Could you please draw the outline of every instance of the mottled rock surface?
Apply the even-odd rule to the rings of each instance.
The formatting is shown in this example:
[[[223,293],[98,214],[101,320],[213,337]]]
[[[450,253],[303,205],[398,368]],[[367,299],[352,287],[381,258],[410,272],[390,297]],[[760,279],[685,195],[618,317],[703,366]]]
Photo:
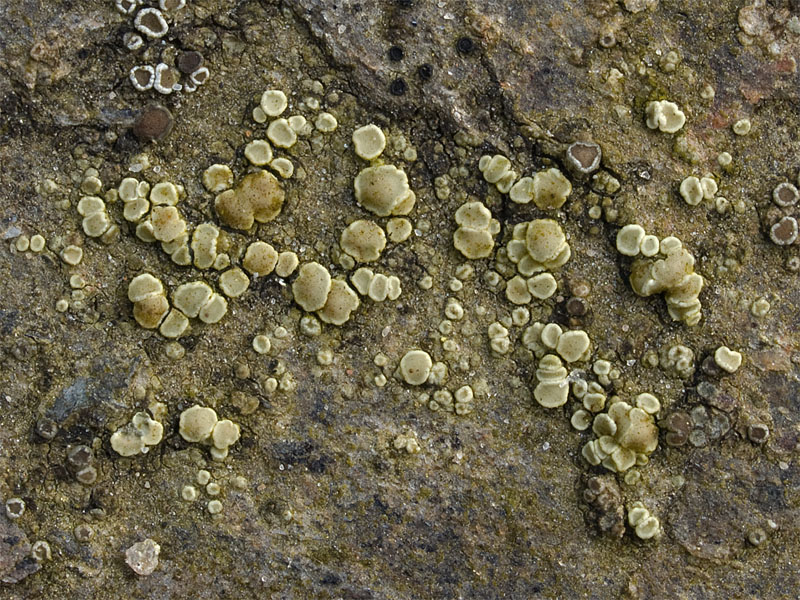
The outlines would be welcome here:
[[[134,23],[108,0],[0,1],[0,433],[0,497],[23,497],[28,510],[13,524],[0,516],[0,598],[112,599],[124,589],[133,598],[417,598],[791,598],[799,588],[800,522],[800,299],[798,247],[772,244],[768,227],[783,215],[770,200],[776,185],[799,178],[800,6],[796,1],[584,0],[353,1],[187,0],[161,41],[125,48]],[[288,278],[258,277],[214,327],[197,322],[180,341],[184,358],[167,358],[165,339],[136,325],[126,294],[129,281],[142,272],[156,273],[170,290],[199,276],[191,267],[178,267],[159,246],[138,240],[118,201],[106,203],[120,236],[109,244],[85,237],[75,208],[87,168],[95,168],[106,192],[126,177],[183,184],[182,214],[190,227],[215,220],[214,197],[202,185],[202,172],[214,163],[230,164],[238,178],[246,174],[243,146],[267,134],[251,115],[265,89],[285,89],[293,111],[314,119],[306,98],[313,97],[340,122],[335,133],[304,137],[282,154],[294,164],[281,215],[251,232],[222,231],[234,263],[255,238],[347,277],[336,247],[342,230],[356,219],[375,218],[355,205],[352,179],[367,164],[352,153],[351,131],[374,122],[387,134],[386,162],[402,164],[417,198],[410,240],[387,246],[375,269],[401,278],[403,293],[396,302],[363,301],[348,323],[306,336]],[[705,406],[709,421],[693,428],[706,436],[672,448],[664,440],[631,482],[585,463],[579,451],[591,436],[569,428],[576,401],[549,411],[532,400],[536,359],[520,342],[524,326],[509,326],[513,350],[502,357],[489,351],[486,327],[512,314],[502,286],[489,285],[494,258],[471,261],[473,276],[455,277],[464,259],[452,246],[455,209],[479,199],[501,224],[494,251],[505,246],[516,223],[557,217],[569,241],[573,258],[556,273],[559,289],[550,301],[530,305],[531,319],[587,330],[597,354],[622,372],[605,390],[628,401],[641,391],[656,394],[666,414]],[[663,299],[638,297],[629,286],[630,265],[613,247],[618,228],[633,222],[660,236],[677,235],[696,258],[695,270],[704,277],[702,322],[692,329],[670,319]],[[514,203],[485,182],[476,166],[481,155],[504,154],[524,176],[564,163],[566,147],[578,140],[600,144],[603,156],[597,176],[575,181],[567,204],[552,214]],[[432,383],[413,390],[393,375],[403,354],[415,347],[448,364],[448,389],[473,385],[475,410],[464,416],[428,408]],[[210,78],[194,92],[136,92],[127,77],[132,66],[172,61],[187,49],[201,53]],[[178,434],[179,414],[194,403],[209,406],[241,426],[241,438],[222,463]],[[120,458],[108,444],[112,432],[146,409],[163,412],[164,441],[134,458]],[[680,180],[712,173],[731,209],[687,205],[677,193]],[[647,127],[643,116],[648,101],[673,100],[686,114],[687,124],[673,136]],[[662,523],[661,539],[642,541],[622,526],[620,509],[640,500]],[[132,124],[153,103],[167,107],[175,123],[162,141],[134,135]],[[149,537],[161,546],[157,570],[140,578],[125,564],[125,550]],[[658,350],[679,344],[692,348],[698,367],[687,380],[658,366]],[[67,447],[92,447],[97,480],[83,485],[66,465]],[[722,344],[743,353],[743,366],[732,376],[699,366]],[[587,505],[584,482],[592,475],[615,479],[609,503]],[[443,335],[443,309],[454,296],[466,313]],[[17,250],[17,239],[39,233],[48,241],[42,253]],[[395,450],[392,441],[411,430],[420,444],[417,455]],[[85,249],[80,266],[65,266],[58,253],[70,243]],[[53,559],[38,564],[29,555],[34,540],[48,540]],[[198,469],[207,469],[222,491],[214,497],[197,480]],[[746,436],[752,423],[767,424],[770,437],[756,445]],[[86,543],[75,540],[74,527],[89,521],[96,534]],[[255,355],[252,338],[267,333],[271,352]],[[749,135],[733,135],[732,124],[747,117],[753,124]],[[42,418],[58,431],[51,438],[35,433]],[[197,501],[181,500],[182,487],[198,485]],[[770,302],[765,316],[750,308],[758,298]],[[212,497],[224,505],[220,515],[208,514]],[[316,360],[321,349],[335,356],[330,366]],[[734,157],[727,167],[717,160],[723,151]]]

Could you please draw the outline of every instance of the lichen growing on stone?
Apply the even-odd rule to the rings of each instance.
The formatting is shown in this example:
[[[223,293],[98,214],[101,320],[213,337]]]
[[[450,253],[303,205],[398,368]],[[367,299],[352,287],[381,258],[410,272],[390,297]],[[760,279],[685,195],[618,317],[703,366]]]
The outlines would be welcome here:
[[[554,270],[564,265],[569,259],[571,255],[570,247],[566,240],[566,236],[558,223],[551,219],[538,219],[533,221],[520,223],[514,227],[512,237],[507,246],[508,257],[516,264],[520,273],[527,277],[544,270]]]
[[[694,257],[677,238],[671,236],[661,240],[658,253],[664,258],[650,259],[648,257],[636,259],[631,266],[630,283],[635,293],[645,297],[660,293],[664,294],[670,316],[675,320],[680,320],[691,326],[697,325],[702,316],[701,303],[698,297],[704,285],[704,279],[694,271]],[[638,226],[628,225],[620,231],[617,238],[617,248],[620,253],[636,257],[641,249],[636,250],[635,239],[644,242],[645,237],[639,235],[644,231]]]
[[[686,121],[685,115],[680,109],[676,103],[665,100],[659,101],[651,101],[647,106],[645,112],[647,126],[651,129],[658,129],[663,132],[670,133],[675,133],[683,127]]]

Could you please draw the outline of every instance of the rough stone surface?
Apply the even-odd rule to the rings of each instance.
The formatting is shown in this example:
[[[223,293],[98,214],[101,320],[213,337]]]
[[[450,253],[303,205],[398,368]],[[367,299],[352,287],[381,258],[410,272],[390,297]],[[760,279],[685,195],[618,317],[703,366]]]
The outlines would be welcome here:
[[[146,598],[683,598],[793,598],[799,588],[800,297],[798,245],[773,245],[768,228],[797,209],[772,204],[771,191],[782,182],[797,183],[800,143],[798,2],[543,0],[324,2],[320,0],[191,0],[172,18],[168,35],[132,53],[121,44],[134,23],[108,0],[0,1],[0,407],[0,496],[24,498],[26,514],[13,525],[0,516],[0,597],[111,600],[122,590]],[[363,302],[344,326],[315,329],[291,300],[291,278],[258,277],[213,327],[195,320],[180,341],[184,358],[167,358],[164,338],[135,324],[125,290],[130,279],[152,271],[170,288],[203,277],[217,289],[217,271],[177,267],[161,247],[136,239],[118,201],[106,203],[118,239],[87,239],[75,209],[86,169],[95,168],[106,192],[128,176],[183,185],[186,193],[178,206],[189,227],[217,220],[201,175],[212,163],[228,164],[239,179],[247,173],[243,146],[267,134],[251,116],[264,89],[284,89],[294,112],[315,121],[309,97],[338,120],[337,131],[304,136],[289,150],[275,149],[295,165],[280,216],[247,232],[224,228],[217,251],[234,264],[255,238],[348,277],[334,250],[341,230],[354,219],[375,218],[355,204],[353,178],[365,164],[352,153],[351,131],[373,121],[387,134],[386,163],[402,166],[416,195],[410,239],[389,245],[375,265],[376,272],[400,276],[404,294],[395,302]],[[605,390],[628,401],[643,391],[659,396],[664,417],[706,406],[703,445],[668,446],[664,430],[637,484],[586,465],[579,453],[591,432],[574,432],[565,411],[541,409],[531,397],[537,358],[520,342],[524,326],[509,326],[509,354],[492,353],[485,337],[489,325],[512,315],[503,288],[514,273],[496,257],[516,224],[541,217],[486,184],[476,166],[480,155],[503,154],[521,177],[564,164],[564,151],[578,139],[600,144],[603,159],[597,172],[579,181],[556,217],[573,252],[559,272],[556,298],[527,306],[529,319],[586,329],[594,349],[621,371]],[[618,229],[632,222],[660,237],[675,235],[691,250],[703,279],[703,320],[692,330],[671,321],[662,300],[637,297],[629,287],[630,263],[613,246]],[[184,49],[201,52],[210,80],[193,92],[136,92],[126,77],[133,66],[172,60]],[[474,274],[455,277],[465,259],[452,246],[457,207],[478,198],[502,225],[491,257],[469,262]],[[243,435],[222,463],[177,434],[179,413],[197,402],[240,424]],[[683,343],[701,358],[721,345],[742,350],[743,365],[734,375],[698,370],[686,380],[647,362],[648,353]],[[164,440],[145,454],[119,458],[107,443],[111,432],[159,401],[164,404]],[[448,381],[413,389],[391,376],[407,349],[419,347],[447,365]],[[728,204],[688,206],[676,193],[680,180],[712,171]],[[662,539],[644,542],[620,527],[620,509],[639,500],[663,523]],[[131,129],[138,114],[155,101],[169,109],[175,124],[164,139],[142,143]],[[161,545],[161,564],[147,577],[136,578],[120,556],[123,548],[150,536]],[[667,99],[678,104],[688,120],[675,135],[648,129],[643,118],[649,101]],[[432,410],[424,395],[466,385],[477,390],[469,414]],[[65,463],[68,445],[93,448],[98,479],[88,486],[77,483]],[[200,468],[212,470],[223,511],[212,517],[205,489],[194,503],[179,498]],[[600,475],[617,478],[610,504],[587,504],[582,481]],[[398,453],[390,442],[413,429],[422,452]],[[41,253],[17,250],[18,238],[40,233],[48,242]],[[32,540],[48,541],[54,558],[39,564],[29,558]],[[68,268],[58,253],[70,243],[84,248],[82,264]],[[462,302],[464,316],[443,326],[443,310],[451,296]],[[770,437],[760,446],[746,437],[750,423],[768,425]],[[96,533],[88,545],[77,542],[72,532],[89,518]],[[42,417],[59,424],[52,440],[33,433]],[[271,352],[256,356],[250,340],[269,334]],[[762,296],[772,305],[766,316],[754,317],[749,307]],[[753,123],[749,136],[735,136],[730,127],[744,117]],[[695,393],[706,380],[720,392],[707,398]],[[681,59],[671,71],[663,60],[671,51]],[[321,349],[334,354],[329,365],[316,363]],[[747,540],[759,529],[767,536],[757,547]],[[726,168],[716,160],[722,151],[734,157]],[[86,287],[71,289],[72,275],[81,275]],[[390,60],[392,46],[403,48],[401,61]],[[714,429],[719,412],[728,425]]]
[[[0,516],[0,581],[6,584],[16,584],[40,569],[39,563],[31,557],[31,545],[24,531],[17,525],[9,521],[5,516]]]

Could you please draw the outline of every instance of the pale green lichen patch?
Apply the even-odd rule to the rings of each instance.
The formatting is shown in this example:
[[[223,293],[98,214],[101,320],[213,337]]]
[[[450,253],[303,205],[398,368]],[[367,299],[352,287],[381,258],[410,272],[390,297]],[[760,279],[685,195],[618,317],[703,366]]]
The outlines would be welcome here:
[[[509,189],[509,198],[514,202],[520,204],[528,204],[534,199],[534,180],[530,177],[522,177]]]
[[[330,274],[326,268],[317,262],[310,262],[301,266],[297,277],[292,285],[292,290],[295,302],[308,312],[312,312],[322,309],[325,304],[332,285]]]
[[[366,168],[360,171],[354,182],[355,197],[359,205],[379,216],[399,215],[406,214],[412,209],[416,198],[409,186],[407,177],[404,171],[392,165],[381,165]]]
[[[212,223],[202,223],[195,228],[192,235],[192,240],[191,247],[193,254],[193,265],[199,269],[207,269],[213,266],[217,256],[217,248],[220,232],[218,228]]]
[[[735,134],[739,136],[744,136],[750,133],[752,126],[751,121],[746,118],[737,120],[733,125],[732,129]]]
[[[267,129],[267,136],[274,146],[281,148],[291,148],[297,141],[297,133],[290,125],[287,119],[283,118],[279,118],[271,122]]]
[[[413,230],[412,224],[408,219],[402,218],[391,218],[386,225],[386,232],[390,241],[394,243],[401,243],[409,238]]]
[[[285,251],[278,254],[277,261],[275,265],[275,274],[279,277],[286,278],[293,274],[299,264],[299,259],[296,253],[291,251]]]
[[[178,188],[170,182],[161,182],[156,184],[151,188],[149,198],[150,202],[155,206],[163,205],[174,206],[179,202],[179,195]]]
[[[571,251],[563,231],[556,221],[548,219],[539,219],[534,221],[520,223],[514,227],[513,235],[507,246],[508,258],[515,264],[522,275],[528,277],[540,271],[556,269],[564,265],[571,256]]]
[[[107,212],[105,202],[101,198],[94,196],[84,196],[78,203],[78,212],[83,217],[82,226],[84,232],[88,237],[98,238],[107,232],[112,226],[110,218]]]
[[[280,175],[284,179],[288,179],[292,177],[294,173],[294,164],[287,157],[278,157],[271,160],[269,164],[270,168]]]
[[[502,193],[509,193],[517,177],[517,173],[511,169],[511,164],[508,158],[502,155],[497,155],[491,156],[485,155],[479,159],[478,167],[486,181],[495,185],[498,190]]]
[[[141,453],[146,453],[150,447],[157,445],[163,438],[163,424],[151,418],[147,412],[138,412],[133,417],[130,423],[114,432],[110,439],[111,448],[121,456],[128,457]]]
[[[178,338],[186,332],[189,327],[189,320],[183,313],[176,309],[171,309],[163,320],[159,328],[159,333],[166,338],[171,339]]]
[[[492,215],[488,208],[481,203],[476,201],[464,203],[455,213],[455,220],[459,226],[454,233],[453,242],[456,249],[468,259],[484,258],[490,256],[494,247],[494,237],[500,230],[500,224]]]
[[[275,89],[263,91],[260,101],[260,107],[264,114],[270,117],[276,117],[282,114],[288,106],[288,100],[285,93],[283,91]]]
[[[169,310],[169,304],[164,293],[163,283],[151,274],[146,273],[138,276],[131,280],[128,289],[128,296],[133,305],[133,314],[135,319],[140,326],[147,329],[153,329],[157,327]]]
[[[686,121],[685,115],[675,103],[666,100],[660,101],[652,101],[646,106],[645,113],[647,126],[651,129],[658,129],[663,132],[670,133],[675,133],[683,127]]]
[[[703,277],[694,272],[694,258],[683,246],[680,240],[674,237],[668,237],[661,240],[659,253],[665,257],[657,260],[639,259],[635,260],[631,268],[630,282],[633,289],[640,296],[648,296],[659,293],[664,293],[669,313],[674,320],[680,320],[691,326],[696,325],[702,316],[700,301],[698,297],[704,285]],[[631,252],[631,241],[626,233],[621,240],[618,236],[618,247]],[[627,226],[629,232],[636,230],[631,226]]]
[[[560,208],[566,201],[572,190],[572,186],[569,180],[556,168],[550,168],[535,174],[533,178],[533,200],[537,207],[542,210],[554,210]]]
[[[396,300],[402,292],[400,280],[395,275],[387,276],[380,273],[376,273],[365,267],[361,267],[354,272],[351,276],[351,282],[359,294],[366,296],[376,302],[381,302],[387,299],[392,300]]]
[[[266,276],[273,272],[277,264],[279,253],[269,244],[262,241],[257,241],[248,245],[245,255],[242,261],[242,266],[249,272],[254,275],[261,276]]]
[[[197,318],[201,310],[210,300],[213,294],[212,288],[206,283],[202,281],[193,282],[182,284],[175,289],[172,296],[174,306],[184,314],[191,318]]]
[[[289,126],[298,136],[305,137],[309,136],[313,132],[313,127],[303,115],[293,115],[287,118]]]
[[[598,413],[604,409],[606,405],[606,395],[605,391],[601,385],[595,381],[586,382],[584,379],[576,379],[572,386],[572,392],[575,397],[582,401],[583,407],[590,413]]]
[[[217,421],[211,434],[211,439],[214,447],[220,450],[226,450],[238,441],[240,436],[240,429],[238,425],[227,419]]]
[[[218,421],[217,413],[211,408],[194,405],[181,413],[179,421],[179,432],[182,438],[189,442],[204,442],[209,439]]]
[[[70,244],[61,251],[60,256],[63,262],[71,266],[77,266],[83,260],[83,249],[79,246],[72,244]]]
[[[265,140],[256,139],[250,142],[245,146],[244,153],[245,157],[253,166],[264,166],[270,163],[273,158],[273,153],[270,144]]]
[[[639,255],[641,245],[645,235],[645,231],[639,224],[630,224],[621,228],[616,237],[616,243],[617,251],[624,255],[633,257]],[[658,250],[658,245],[656,245],[656,253]],[[658,244],[657,237],[656,244]]]
[[[213,164],[204,171],[202,178],[203,185],[209,192],[216,193],[231,188],[233,184],[234,178],[233,173],[228,165],[220,164]]]
[[[275,176],[263,169],[244,176],[234,190],[227,190],[216,196],[215,203],[215,209],[219,218],[224,224],[237,229],[248,230],[252,227],[254,222],[265,223],[273,220],[280,214],[285,198],[285,193],[282,186]]]
[[[45,249],[46,242],[45,238],[40,234],[35,234],[30,238],[30,242],[29,247],[32,252],[37,253],[41,252]]]
[[[230,298],[236,298],[244,294],[249,287],[250,281],[248,277],[241,269],[235,267],[224,272],[220,275],[219,284],[220,288],[224,294]]]
[[[215,292],[214,293],[200,310],[198,316],[203,323],[212,324],[219,322],[225,315],[228,307],[226,299],[221,295]]]
[[[650,415],[656,415],[660,410],[661,404],[657,397],[649,393],[640,393],[635,400],[635,406],[643,410]]]
[[[356,155],[365,160],[373,160],[379,157],[386,145],[386,139],[384,133],[377,125],[369,124],[355,130],[352,135],[352,139]]]
[[[499,355],[503,355],[507,354],[512,350],[512,346],[508,328],[499,322],[495,322],[490,324],[487,330],[490,348],[493,352]]]
[[[334,115],[328,112],[321,112],[316,118],[314,124],[316,129],[324,133],[330,133],[335,131],[338,126],[338,122]]]
[[[742,361],[742,353],[732,350],[726,346],[719,346],[714,353],[714,361],[720,368],[729,373],[733,373],[737,371],[741,365]]]
[[[638,464],[646,464],[649,456],[658,446],[658,428],[653,420],[653,416],[641,408],[632,406],[620,400],[611,405],[606,413],[600,413],[594,418],[593,431],[598,437],[583,446],[582,455],[592,465],[602,464],[606,469],[617,472],[623,472]]]
[[[430,356],[427,352],[420,350],[410,350],[401,358],[399,366],[399,373],[403,381],[410,385],[418,386],[426,383],[431,373],[433,362]]]
[[[679,190],[681,196],[688,205],[695,206],[704,200],[713,200],[715,195],[718,190],[718,185],[715,179],[707,175],[700,178],[694,176],[690,176],[686,178],[681,182]]]
[[[644,540],[660,537],[661,533],[660,521],[656,517],[652,516],[649,510],[645,507],[643,503],[638,501],[632,503],[628,509],[628,524],[633,528],[637,537]]]
[[[403,450],[409,454],[416,454],[421,451],[421,447],[416,436],[413,432],[408,432],[410,433],[398,435],[392,442],[393,447],[397,450]]]
[[[564,332],[560,335],[557,342],[556,349],[557,353],[567,362],[575,362],[586,358],[590,350],[590,340],[588,335],[585,331],[577,330]]]
[[[252,346],[255,352],[259,354],[268,354],[271,348],[271,343],[269,337],[263,334],[255,335],[252,341]]]
[[[549,273],[540,273],[527,279],[526,283],[528,290],[533,297],[539,300],[545,300],[553,296],[557,289],[558,285],[553,275]]]
[[[567,401],[569,393],[569,383],[567,379],[567,372],[558,356],[551,354],[547,354],[540,360],[536,373],[537,384],[534,390],[534,397],[539,404],[546,408],[555,408],[564,405]]]
[[[340,237],[340,245],[342,250],[359,262],[372,262],[378,260],[386,245],[386,237],[382,228],[374,222],[369,220],[357,220],[344,229]]]
[[[532,296],[528,289],[527,283],[525,279],[518,275],[507,282],[506,287],[506,296],[509,301],[515,304],[520,305],[528,304],[532,300]]]
[[[153,236],[157,241],[164,242],[171,242],[186,233],[186,224],[176,206],[154,206],[151,211],[150,218]]]
[[[352,312],[358,309],[360,303],[357,293],[343,280],[339,279],[335,279],[331,281],[329,293],[327,295],[324,306],[316,312],[323,322],[335,325],[342,325],[349,320]]]

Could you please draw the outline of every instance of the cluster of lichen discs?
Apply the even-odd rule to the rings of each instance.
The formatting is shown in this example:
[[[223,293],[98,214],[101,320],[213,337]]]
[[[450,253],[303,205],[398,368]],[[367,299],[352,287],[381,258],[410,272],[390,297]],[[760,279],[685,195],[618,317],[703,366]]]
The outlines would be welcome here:
[[[494,247],[494,237],[500,230],[500,225],[498,221],[492,218],[491,212],[480,202],[474,201],[465,203],[455,212],[455,219],[458,226],[454,234],[453,242],[456,249],[464,256],[469,259],[476,259],[490,257]]]
[[[367,296],[372,300],[376,302],[382,302],[387,299],[392,300],[396,300],[400,295],[402,291],[400,279],[393,275],[387,276],[380,273],[376,273],[365,267],[361,267],[354,272],[351,276],[351,281],[356,290],[363,296]]]
[[[194,405],[181,413],[179,421],[179,432],[182,438],[188,442],[206,444],[210,445],[210,455],[216,460],[224,460],[227,456],[230,448],[240,439],[240,429],[237,424],[227,419],[219,420],[216,412],[212,408]]]
[[[564,265],[569,259],[571,255],[571,250],[564,233],[559,224],[551,219],[539,219],[528,222],[523,222],[516,225],[513,230],[512,239],[508,242],[506,250],[509,259],[516,264],[519,272],[525,277],[529,277],[536,273],[547,270],[551,271]]]
[[[138,412],[133,417],[130,423],[114,432],[110,439],[111,446],[120,456],[128,457],[147,452],[161,441],[163,436],[163,425],[156,420],[152,419],[147,412]]]
[[[166,338],[177,338],[185,333],[189,325],[189,318],[198,318],[205,323],[212,324],[218,322],[227,313],[227,301],[219,294],[213,291],[209,285],[201,280],[182,284],[175,289],[172,296],[174,308],[170,309],[162,282],[149,273],[144,273],[133,279],[129,284],[128,293],[129,300],[134,304],[133,315],[139,325],[147,329],[159,328],[159,332]]]
[[[523,338],[524,345],[539,357],[539,364],[535,373],[536,383],[534,390],[534,398],[541,405],[547,408],[553,408],[561,406],[567,402],[569,393],[569,385],[567,369],[563,365],[562,360],[568,363],[588,360],[591,354],[591,344],[588,334],[581,330],[563,331],[561,327],[554,323],[545,324],[537,322],[526,329]]]
[[[685,115],[675,103],[667,100],[650,101],[645,109],[646,123],[650,129],[657,129],[663,132],[670,133],[675,133],[681,129],[686,121]]]
[[[797,208],[800,197],[800,192],[796,186],[788,182],[782,182],[773,190],[772,199],[775,206],[768,210],[766,216],[769,239],[778,246],[788,246],[796,244],[800,238],[798,223],[799,214]],[[800,177],[798,177],[798,185],[800,185]]]
[[[309,262],[300,266],[297,277],[292,285],[292,291],[295,302],[308,312],[316,312],[321,320],[330,324],[341,325],[350,319],[351,313],[359,307],[360,301],[357,294],[344,279],[332,279],[328,270],[318,262]]]
[[[221,222],[233,228],[247,231],[253,227],[254,222],[265,223],[273,220],[280,214],[285,198],[283,187],[275,176],[267,171],[261,170],[245,175],[234,188],[229,189],[232,178],[215,176],[214,171],[222,171],[224,166],[220,165],[210,173],[211,167],[203,178],[208,190],[214,192],[222,190],[216,197],[214,204],[217,215]]]
[[[624,226],[618,233],[616,243],[618,252],[627,256],[637,257],[631,267],[630,283],[635,293],[645,297],[660,293],[664,294],[670,316],[675,320],[680,320],[691,326],[697,325],[702,316],[702,306],[698,297],[704,285],[703,277],[694,272],[694,257],[682,244],[678,238],[672,236],[659,240],[653,236],[647,236],[643,228],[635,224]],[[641,253],[645,258],[637,258]],[[656,259],[657,254],[664,257]]]
[[[101,198],[97,196],[83,196],[78,203],[77,208],[78,213],[83,217],[82,226],[84,232],[88,237],[99,238],[106,242],[115,237],[118,231],[117,225],[113,224],[107,212],[105,201]]]
[[[660,409],[660,403],[653,394],[644,393],[637,396],[634,407],[616,397],[606,412],[595,415],[592,430],[598,437],[584,445],[581,455],[592,465],[602,465],[610,471],[623,472],[638,464],[642,465],[648,462],[650,454],[658,447],[658,430],[653,417]]]
[[[478,168],[487,182],[495,185],[498,191],[509,196],[512,201],[519,204],[526,204],[532,201],[540,210],[554,210],[560,208],[566,201],[572,190],[572,185],[559,169],[552,167],[538,172],[532,177],[523,177],[517,181],[517,173],[511,167],[511,162],[507,157],[498,154],[493,156],[487,155],[482,156],[478,163]],[[599,163],[599,152],[596,158],[589,167],[592,171]]]
[[[136,237],[147,243],[159,242],[162,249],[177,265],[186,266],[192,264],[192,257],[188,243],[189,237],[187,224],[177,205],[185,195],[184,187],[165,181],[151,186],[148,182],[129,177],[122,180],[117,189],[117,195],[124,202],[123,215],[127,221],[136,224]]]
[[[628,522],[630,526],[634,528],[635,534],[641,539],[645,539],[658,538],[661,534],[660,521],[654,516],[649,511],[642,502],[633,502],[628,510]]]

